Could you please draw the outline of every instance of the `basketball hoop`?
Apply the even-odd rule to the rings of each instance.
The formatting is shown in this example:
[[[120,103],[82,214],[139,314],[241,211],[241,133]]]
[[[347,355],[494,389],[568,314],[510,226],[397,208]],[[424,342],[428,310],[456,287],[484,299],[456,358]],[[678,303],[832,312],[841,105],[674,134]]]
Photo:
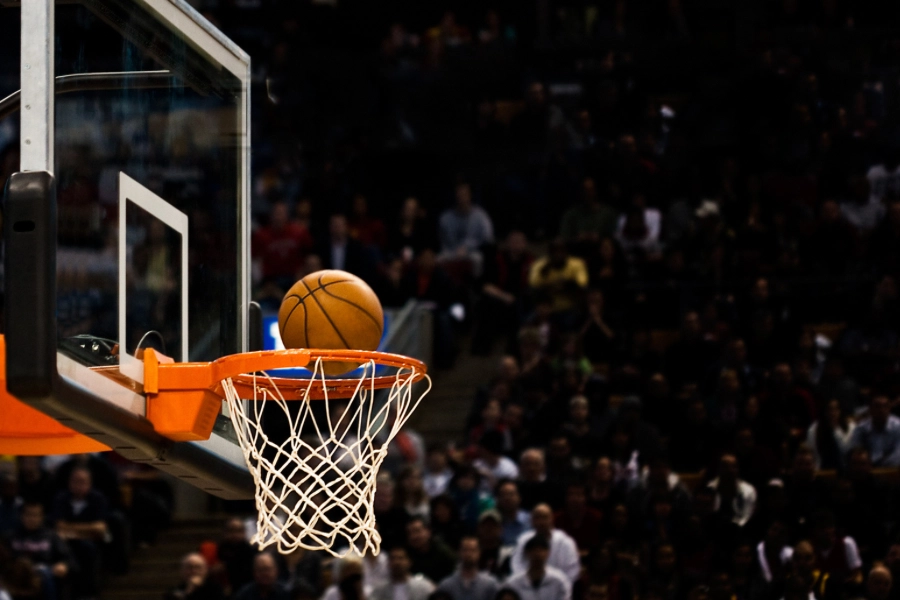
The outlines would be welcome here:
[[[151,407],[156,406],[155,413],[194,413],[194,421],[204,420],[203,430],[212,406],[224,397],[246,462],[256,484],[257,531],[251,541],[262,549],[273,545],[283,554],[297,549],[324,550],[339,558],[350,552],[380,552],[381,537],[376,529],[373,506],[377,473],[386,456],[388,446],[432,386],[423,362],[400,355],[362,351],[282,350],[247,353],[225,357],[210,363],[167,363],[151,350],[145,357],[145,388],[148,392],[148,416],[152,422]],[[361,363],[358,378],[332,379],[324,376],[323,364],[330,361]],[[273,440],[264,427],[264,415],[273,413],[287,421],[291,434],[284,440]],[[274,376],[271,369],[307,367],[311,376],[298,379]],[[413,385],[423,380],[428,386],[416,393]],[[375,391],[388,390],[382,404]],[[348,548],[343,554],[337,551],[338,546]]]

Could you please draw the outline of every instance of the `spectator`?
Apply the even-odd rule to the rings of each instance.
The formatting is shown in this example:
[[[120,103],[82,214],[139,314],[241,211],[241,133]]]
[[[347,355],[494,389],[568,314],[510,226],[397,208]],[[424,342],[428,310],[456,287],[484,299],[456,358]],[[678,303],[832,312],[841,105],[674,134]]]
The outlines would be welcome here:
[[[710,341],[704,338],[699,315],[696,311],[689,311],[684,314],[678,339],[667,349],[665,362],[667,378],[678,388],[685,383],[701,383],[713,360],[714,348]]]
[[[533,536],[523,545],[524,558],[527,562],[524,568],[517,572],[505,584],[516,591],[523,600],[571,600],[572,596],[570,580],[565,573],[552,566],[549,558],[552,553],[550,545],[546,539],[539,536]]]
[[[536,293],[546,295],[550,301],[553,314],[565,325],[571,325],[577,316],[576,309],[588,282],[588,274],[586,266],[582,259],[569,255],[564,242],[560,240],[554,240],[549,246],[548,255],[535,261],[531,268],[529,279],[530,286]]]
[[[387,472],[393,475],[397,475],[404,466],[415,466],[421,470],[425,467],[425,443],[421,435],[408,425],[402,428],[388,444],[388,454],[385,460],[384,467]],[[397,416],[395,410],[391,410],[388,417],[392,424]],[[386,429],[390,431],[390,424]]]
[[[573,456],[580,464],[590,464],[599,453],[601,445],[601,439],[592,426],[589,402],[584,395],[575,395],[569,401],[569,409],[568,418],[563,425],[563,431],[571,443]]]
[[[253,233],[253,256],[258,263],[262,278],[266,280],[274,280],[282,290],[286,290],[293,284],[302,265],[306,254],[311,251],[313,244],[308,230],[289,220],[289,208],[285,202],[281,201],[272,204],[268,225],[261,227]]]
[[[644,209],[637,207],[630,207],[626,213],[620,230],[616,235],[616,239],[630,265],[633,274],[643,274],[654,262],[658,262],[661,258],[662,247],[658,239],[654,237],[654,231],[648,226]]]
[[[552,485],[547,481],[545,458],[544,452],[537,448],[529,448],[523,452],[520,459],[518,488],[522,499],[522,508],[529,511],[533,509],[538,503],[553,503],[555,496]]]
[[[662,542],[657,545],[653,553],[648,576],[647,586],[659,590],[663,599],[672,600],[682,595],[682,586],[681,579],[677,565],[677,558],[673,545],[668,542]],[[724,598],[731,598],[730,594]]]
[[[656,243],[659,239],[662,228],[662,216],[659,210],[648,206],[646,196],[641,193],[636,193],[632,199],[630,211],[641,215],[642,222],[647,231],[648,239]],[[628,219],[627,215],[619,215],[616,227],[616,235],[622,235],[625,229]]]
[[[855,540],[849,536],[839,536],[836,531],[834,515],[826,511],[822,511],[812,516],[812,543],[816,552],[816,564],[821,571],[829,573],[835,585],[858,584],[862,583],[862,561]]]
[[[3,571],[3,586],[0,590],[5,594],[8,589],[8,596],[13,600],[52,600],[40,576],[28,559],[23,557],[17,557],[9,560]]]
[[[316,254],[321,258],[322,267],[326,269],[334,269],[347,271],[365,280],[369,280],[371,275],[366,255],[361,243],[350,236],[346,215],[335,214],[330,217],[327,236],[317,244]]]
[[[508,234],[504,247],[493,254],[486,255],[481,287],[481,296],[477,309],[476,329],[473,335],[473,352],[477,354],[488,354],[492,345],[497,332],[504,334],[507,350],[511,350],[515,345],[516,335],[525,315],[528,287],[529,273],[533,258],[528,250],[528,241],[524,233],[514,229]]]
[[[418,467],[412,466],[406,466],[400,472],[396,488],[396,505],[406,511],[408,517],[421,517],[425,519],[429,519],[429,500],[424,488],[422,477]]]
[[[217,557],[224,570],[226,590],[230,593],[240,590],[253,579],[253,559],[255,552],[247,539],[246,527],[240,518],[229,518],[225,524],[222,538],[217,545]]]
[[[447,494],[443,494],[432,498],[430,502],[431,526],[434,536],[444,543],[447,547],[457,547],[463,532],[463,527],[458,513],[458,509],[452,498]]]
[[[816,470],[842,468],[846,463],[845,457],[851,445],[855,428],[855,423],[853,419],[847,416],[838,400],[832,399],[827,404],[824,413],[821,418],[811,425],[808,429],[806,443],[813,452],[814,462]]]
[[[870,455],[873,465],[880,467],[900,467],[900,419],[890,413],[890,401],[886,396],[876,395],[870,403],[868,417],[860,421],[853,434],[852,445],[866,449]]]
[[[446,259],[466,259],[472,262],[474,274],[480,275],[483,260],[482,247],[486,244],[492,242],[494,237],[492,220],[485,210],[473,204],[471,185],[466,182],[459,182],[455,187],[455,206],[442,214],[439,221],[439,235],[441,246],[441,258]]]
[[[435,446],[428,450],[426,462],[426,470],[423,477],[423,484],[426,492],[429,498],[433,498],[446,492],[453,475],[453,471],[448,464],[448,459],[446,450],[440,447]]]
[[[279,562],[279,569],[282,579],[287,579],[290,590],[299,590],[305,593],[310,593],[318,599],[322,591],[323,557],[323,553],[300,547],[289,554],[284,554]]]
[[[427,224],[424,210],[416,197],[408,197],[404,201],[396,222],[391,233],[388,238],[388,250],[400,258],[405,265],[412,262],[421,250],[429,245],[430,234],[427,230]]]
[[[421,250],[415,262],[407,272],[403,283],[407,297],[416,299],[432,310],[434,317],[434,348],[436,364],[445,368],[451,366],[455,353],[454,317],[451,312],[453,305],[457,303],[457,289],[450,275],[444,267],[438,263],[433,249],[425,247]]]
[[[384,249],[386,245],[386,229],[384,223],[379,219],[370,215],[368,201],[364,194],[358,193],[353,196],[351,216],[348,220],[348,229],[350,237],[358,241],[365,247],[371,247],[380,250]]]
[[[841,407],[842,413],[851,413],[856,410],[859,402],[859,384],[847,373],[845,364],[841,357],[833,353],[826,357],[817,386],[817,396],[821,398],[838,400]]]
[[[891,596],[893,578],[890,570],[884,566],[879,565],[872,568],[868,575],[866,583],[866,592],[865,596],[866,600],[888,600]]]
[[[483,451],[480,444],[486,433],[499,434],[501,445],[500,449],[501,453],[507,451],[506,427],[503,419],[502,397],[508,393],[505,382],[496,381],[492,387],[491,394],[484,403],[480,416],[480,424],[470,429],[469,438],[473,447],[473,451],[476,455]],[[487,472],[479,469],[483,473]]]
[[[449,493],[459,509],[463,525],[468,530],[474,529],[482,512],[494,507],[494,500],[490,493],[484,490],[480,484],[480,474],[472,465],[461,465],[457,470],[450,486]]]
[[[503,544],[500,513],[493,509],[489,509],[480,514],[476,531],[479,542],[480,552],[480,570],[489,573],[499,580],[502,581],[509,572],[509,558],[512,548]]]
[[[461,539],[459,547],[459,566],[454,574],[442,580],[437,589],[448,593],[453,600],[494,600],[498,585],[492,576],[479,572],[480,556],[480,549],[477,537],[468,536]]]
[[[37,456],[17,456],[18,487],[21,497],[26,502],[40,502],[46,506],[52,497],[50,476],[42,466],[42,458]]]
[[[440,581],[452,573],[456,562],[452,551],[440,541],[433,538],[431,529],[422,517],[413,517],[407,524],[407,553],[411,566],[411,572],[423,575],[431,581]]]
[[[866,178],[857,176],[850,179],[849,184],[849,199],[839,205],[842,215],[850,225],[862,233],[867,233],[873,231],[883,219],[885,213],[884,192],[880,194],[876,192],[870,193],[870,186]]]
[[[560,235],[568,242],[598,242],[603,238],[611,236],[615,232],[617,216],[616,210],[608,204],[602,202],[597,192],[594,178],[587,177],[582,180],[581,193],[581,203],[570,208],[563,214],[560,230]]]
[[[544,539],[550,554],[545,564],[558,568],[567,577],[570,584],[578,578],[581,569],[578,549],[573,539],[566,533],[554,527],[553,512],[547,504],[539,504],[532,510],[531,517],[532,530],[524,533],[520,536],[511,560],[511,569],[514,574],[522,573],[528,570],[528,557],[525,552],[525,548],[528,542],[535,537]]]
[[[185,556],[181,562],[181,582],[164,595],[165,600],[222,600],[225,596],[219,587],[208,575],[207,565],[203,557],[195,552]]]
[[[621,503],[624,498],[621,488],[616,487],[613,480],[614,474],[610,459],[604,455],[596,460],[594,468],[589,477],[588,490],[588,502],[591,507],[600,510],[603,515],[609,515],[615,505]]]
[[[640,515],[643,520],[648,520],[652,509],[651,500],[655,497],[665,497],[670,499],[674,513],[673,517],[680,520],[691,510],[691,494],[680,480],[678,475],[672,472],[668,461],[663,455],[652,459],[642,473],[640,479],[629,493],[628,502],[633,514]]]
[[[778,474],[781,467],[781,462],[777,454],[771,449],[756,442],[755,435],[752,427],[743,426],[737,428],[734,438],[734,451],[741,467],[742,478],[759,490],[763,486]]]
[[[521,510],[521,497],[515,481],[509,480],[501,480],[497,485],[495,492],[498,512],[500,516],[503,531],[502,536],[504,546],[515,546],[520,535],[530,529],[530,517],[527,511]]]
[[[792,581],[801,580],[816,598],[827,598],[830,594],[834,594],[836,589],[840,589],[840,583],[835,585],[829,573],[818,568],[813,546],[809,541],[803,540],[795,545],[791,561],[791,574],[785,581],[785,587],[790,588]],[[787,590],[785,593],[787,598]]]
[[[358,558],[350,556],[336,561],[335,572],[333,579],[334,583],[326,589],[321,600],[364,600],[372,590],[365,586],[363,572],[363,562]],[[359,589],[356,584],[360,584]]]
[[[345,558],[332,562],[332,575],[331,580],[338,583],[344,578],[343,574],[345,570],[348,578],[358,572],[362,572],[363,591],[367,596],[376,588],[388,583],[390,578],[387,552],[382,552],[376,555],[368,550],[361,558],[355,551],[351,551]],[[329,587],[332,596],[322,600],[336,600],[339,594],[346,590],[340,590],[336,583]]]
[[[271,554],[263,552],[253,558],[253,580],[245,585],[232,596],[236,600],[288,600],[289,596],[288,590],[278,581],[278,570],[275,558]]]
[[[11,550],[18,556],[27,558],[41,574],[46,584],[53,590],[66,590],[74,561],[69,548],[55,532],[45,526],[43,505],[39,502],[30,501],[24,503],[21,509],[19,525],[6,540]]]
[[[389,558],[390,582],[375,589],[370,596],[371,600],[426,600],[435,588],[431,581],[421,575],[410,576],[411,561],[406,549],[401,546],[390,549]]]
[[[100,565],[102,544],[108,539],[109,532],[106,522],[108,507],[106,499],[98,492],[92,488],[91,472],[85,466],[77,466],[71,470],[68,490],[58,494],[54,502],[53,519],[58,534],[70,547],[78,565],[78,570],[73,582],[76,596],[81,595],[88,596],[97,595],[99,588]]]
[[[826,484],[817,476],[814,465],[812,450],[805,446],[801,446],[795,454],[791,471],[784,483],[788,501],[786,513],[790,519],[790,526],[801,526],[819,509],[823,506],[823,501],[827,497],[828,489]]]
[[[479,458],[474,461],[474,466],[481,473],[483,489],[490,491],[496,487],[497,482],[503,479],[516,479],[519,474],[519,469],[513,461],[503,455],[504,437],[500,431],[492,430],[484,433],[478,444],[478,450]]]
[[[756,505],[756,490],[748,483],[740,479],[737,458],[731,454],[724,454],[719,461],[718,477],[709,482],[708,487],[716,492],[715,501],[716,510],[729,520],[739,527],[743,527],[752,516]]]
[[[791,437],[796,440],[803,439],[816,416],[815,403],[810,393],[794,383],[792,369],[787,363],[779,363],[774,366],[770,387],[761,399],[761,410],[775,422],[786,429]]]
[[[602,514],[597,510],[588,506],[586,485],[578,483],[571,483],[566,488],[565,501],[563,509],[557,512],[553,518],[559,529],[570,536],[582,554],[587,554],[589,550],[596,547],[600,542],[600,533]]]
[[[383,544],[387,547],[392,547],[405,543],[405,536],[406,526],[409,516],[403,508],[396,505],[395,498],[395,484],[389,473],[383,472],[377,476],[376,485],[373,501],[373,510],[376,521],[376,525],[381,535]]]
[[[751,542],[744,540],[737,542],[732,553],[729,573],[734,590],[735,600],[763,600],[770,592],[769,587],[756,566],[754,558],[754,548]]]

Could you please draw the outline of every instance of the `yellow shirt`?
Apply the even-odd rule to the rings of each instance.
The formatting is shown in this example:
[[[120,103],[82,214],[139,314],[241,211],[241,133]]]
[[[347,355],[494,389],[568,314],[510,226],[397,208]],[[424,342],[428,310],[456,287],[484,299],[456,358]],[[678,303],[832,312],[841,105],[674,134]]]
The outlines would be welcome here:
[[[564,287],[565,283],[570,282],[575,284],[580,288],[586,288],[588,284],[588,273],[586,265],[582,259],[575,257],[568,257],[564,266],[558,269],[553,268],[543,269],[548,264],[549,258],[541,258],[532,265],[529,275],[529,283],[531,287],[538,290],[545,289],[550,292],[555,312],[568,310],[574,307],[575,301]]]

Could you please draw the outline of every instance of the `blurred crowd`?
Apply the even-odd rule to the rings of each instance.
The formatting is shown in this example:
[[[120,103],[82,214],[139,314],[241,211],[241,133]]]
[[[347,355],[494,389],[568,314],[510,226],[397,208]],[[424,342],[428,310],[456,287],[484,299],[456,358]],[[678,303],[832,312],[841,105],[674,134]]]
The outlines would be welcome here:
[[[169,524],[173,502],[171,487],[156,476],[153,469],[132,464],[112,453],[78,455],[3,457],[0,461],[0,598],[48,600],[99,598],[105,581],[111,576],[128,573],[131,553],[136,549],[155,543],[159,532]]]
[[[900,419],[898,415],[900,307],[900,36],[897,5],[821,0],[718,3],[701,0],[499,3],[490,9],[473,1],[442,10],[411,2],[201,0],[196,7],[254,56],[253,296],[268,310],[276,310],[287,287],[300,276],[325,267],[349,270],[369,281],[387,307],[415,299],[433,310],[436,366],[451,367],[463,344],[497,361],[496,375],[474,397],[465,433],[451,446],[435,444],[407,428],[395,442],[396,462],[381,472],[374,504],[384,552],[339,560],[302,550],[287,556],[256,552],[248,542],[253,526],[230,519],[221,538],[182,559],[182,581],[169,598],[322,598],[326,600],[533,600],[894,600],[900,596]],[[29,473],[50,474],[32,466],[5,482],[0,509],[8,556],[3,586],[18,600],[22,588],[92,598],[98,567],[116,556],[116,501],[98,492],[98,473],[78,467],[57,473],[39,497],[26,496]]]

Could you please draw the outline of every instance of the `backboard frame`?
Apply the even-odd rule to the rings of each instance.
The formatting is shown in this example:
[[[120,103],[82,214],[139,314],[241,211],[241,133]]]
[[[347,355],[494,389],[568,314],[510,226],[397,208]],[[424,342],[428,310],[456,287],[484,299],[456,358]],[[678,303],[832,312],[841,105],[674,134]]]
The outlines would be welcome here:
[[[78,432],[100,441],[132,461],[149,464],[220,497],[232,499],[252,498],[254,487],[239,447],[216,432],[205,442],[174,442],[154,431],[146,416],[146,399],[141,390],[124,387],[57,351],[56,286],[56,183],[54,177],[54,97],[59,91],[54,71],[55,0],[29,0],[21,3],[22,87],[20,94],[21,148],[20,172],[11,177],[5,193],[4,235],[6,243],[5,263],[6,287],[5,333],[7,346],[7,390],[17,398]],[[182,0],[130,0],[155,16],[165,26],[185,34],[193,49],[232,74],[240,81],[240,139],[235,140],[240,157],[241,183],[239,201],[241,235],[237,263],[240,295],[238,321],[239,351],[247,352],[250,311],[249,276],[250,270],[249,241],[250,57]],[[82,0],[92,10],[103,7],[103,0]],[[33,223],[33,229],[22,231],[21,223]]]

